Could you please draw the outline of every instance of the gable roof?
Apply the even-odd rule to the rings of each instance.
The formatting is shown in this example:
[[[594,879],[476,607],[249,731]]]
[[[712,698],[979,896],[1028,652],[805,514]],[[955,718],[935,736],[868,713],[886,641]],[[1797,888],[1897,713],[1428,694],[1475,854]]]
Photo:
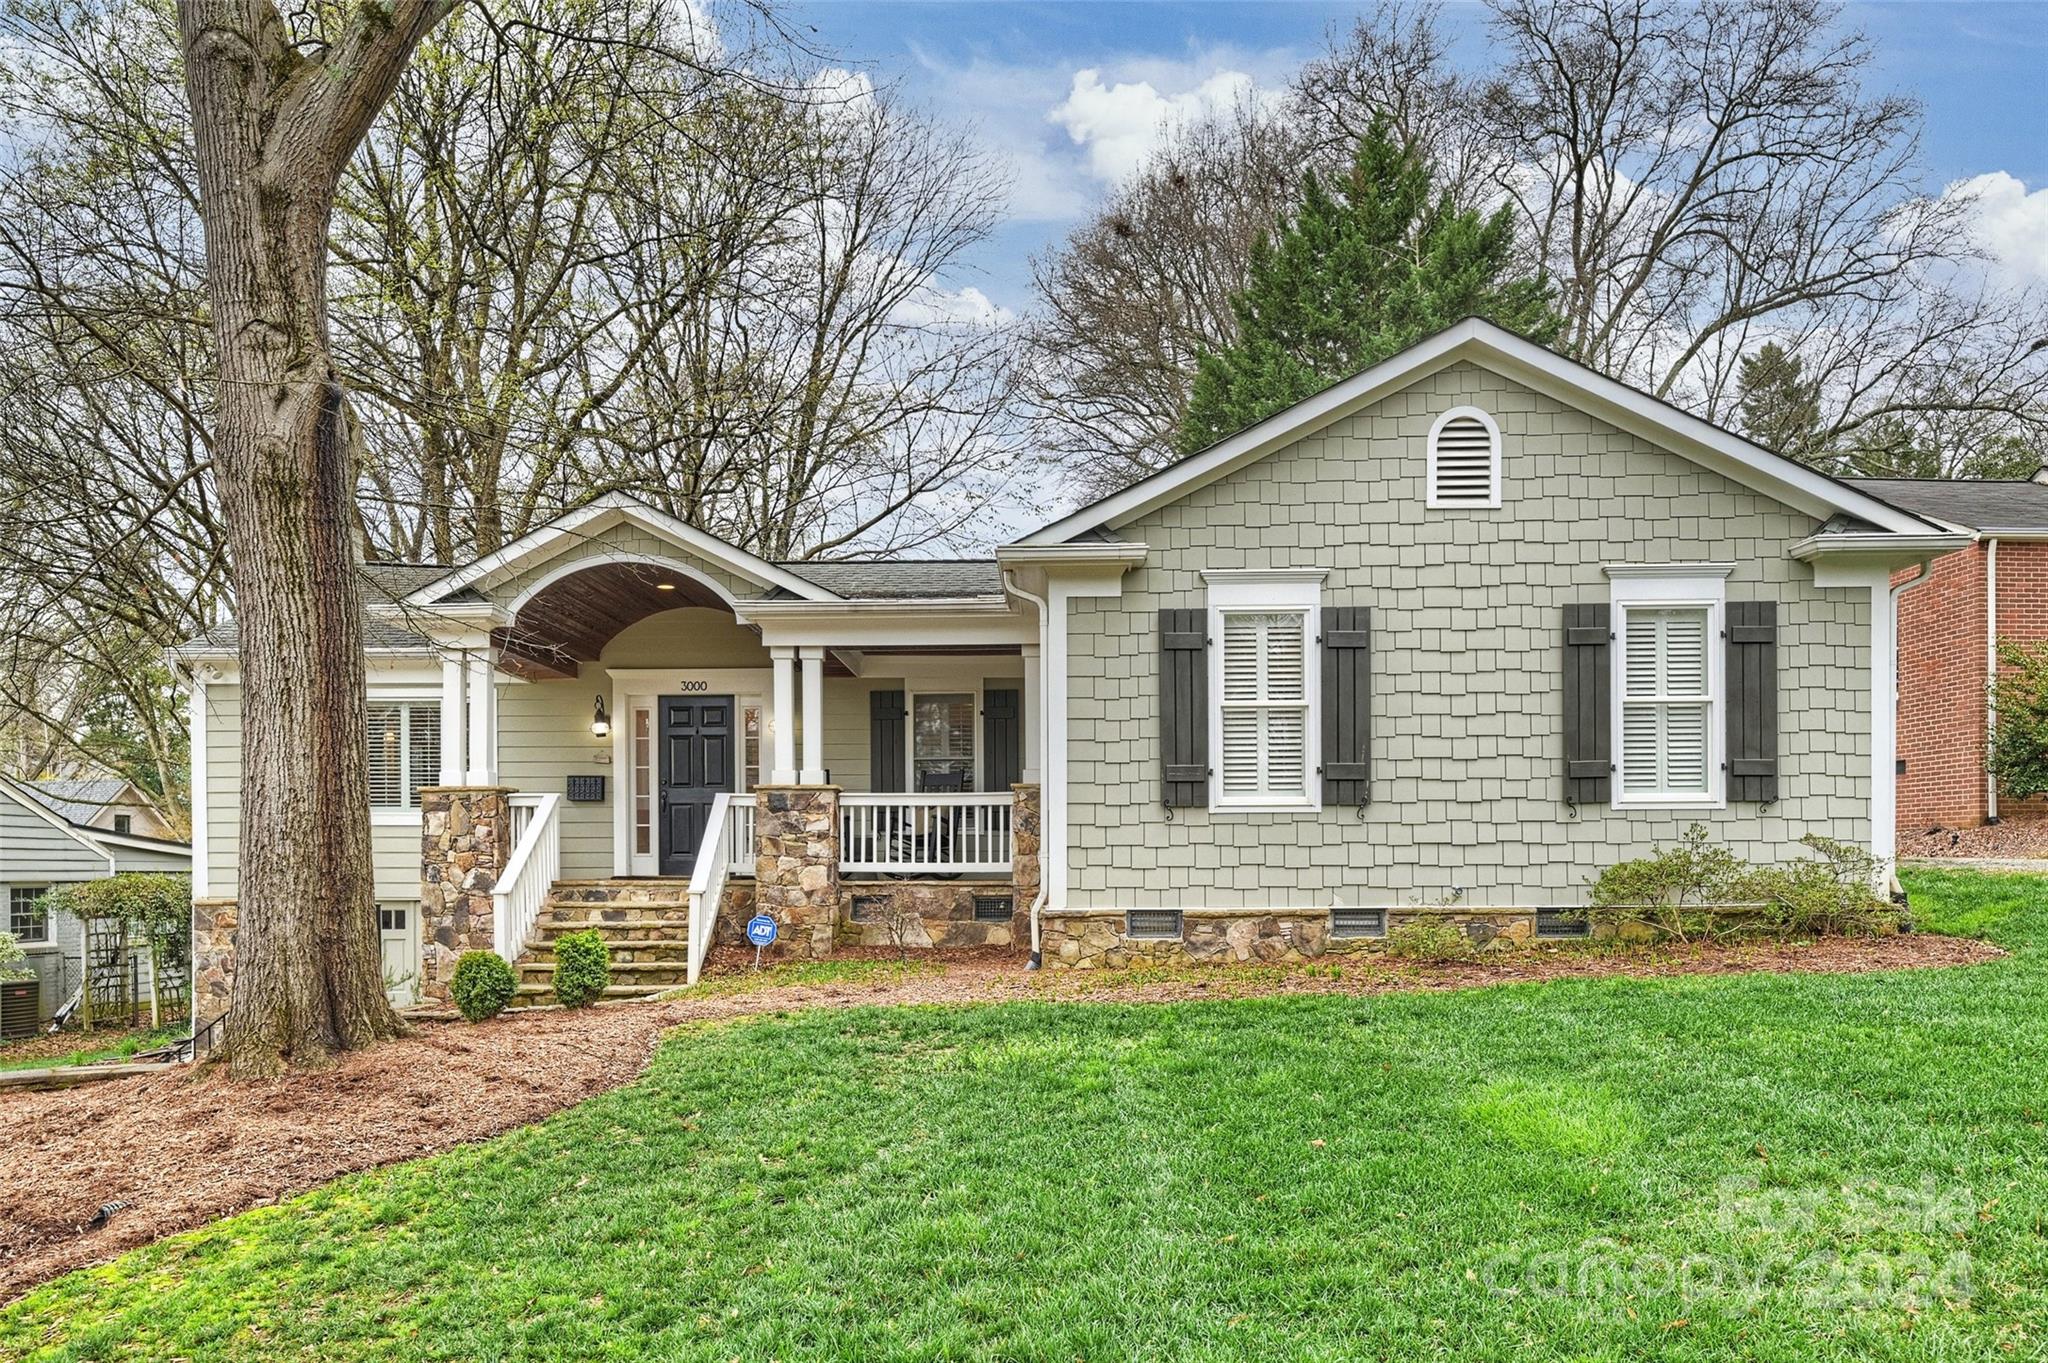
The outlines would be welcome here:
[[[1214,445],[1045,526],[1017,542],[1024,545],[1058,544],[1121,526],[1240,469],[1448,365],[1466,360],[1546,393],[1576,408],[1821,519],[1843,512],[1890,533],[1923,535],[1939,527],[1831,476],[1768,451],[1750,441],[1479,318],[1468,318]]]
[[[1846,480],[1852,485],[1893,506],[1982,533],[2048,534],[2048,484],[2029,480],[1965,480],[1874,478]]]
[[[720,565],[735,575],[803,599],[832,600],[837,594],[783,567],[724,541],[623,492],[610,492],[561,515],[492,552],[415,587],[399,601],[404,606],[423,608],[445,603],[478,582],[497,573],[542,563],[616,524],[631,523],[683,550]]]
[[[377,612],[376,607],[390,607],[422,586],[446,576],[453,570],[447,565],[383,561],[359,565],[365,610],[362,625],[365,651],[380,653],[409,653],[432,650],[431,640],[396,623]],[[239,629],[234,619],[227,619],[171,650],[180,656],[201,657],[236,654],[239,647]]]
[[[96,855],[110,858],[109,846],[164,852],[190,852],[190,844],[139,834],[123,834],[92,827],[83,821],[69,818],[52,806],[38,786],[57,783],[28,782],[0,775],[0,795],[52,826]],[[97,784],[109,782],[124,791],[129,783],[118,778],[83,778],[78,784]]]

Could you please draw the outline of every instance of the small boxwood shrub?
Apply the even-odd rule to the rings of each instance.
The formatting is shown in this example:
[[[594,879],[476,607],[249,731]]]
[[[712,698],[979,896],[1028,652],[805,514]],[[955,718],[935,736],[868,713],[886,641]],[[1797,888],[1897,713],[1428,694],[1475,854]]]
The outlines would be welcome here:
[[[554,948],[555,961],[554,988],[558,1000],[566,1007],[581,1007],[598,1000],[611,982],[609,948],[599,933],[586,930],[563,935],[556,940]]]
[[[496,1016],[508,1005],[516,991],[516,978],[510,965],[494,952],[478,950],[464,953],[458,961],[450,983],[450,993],[459,1012],[469,1022],[480,1022]]]
[[[1385,950],[1389,955],[1406,960],[1437,962],[1464,959],[1473,953],[1473,943],[1461,926],[1454,922],[1432,915],[1416,915],[1392,925],[1385,934]]]

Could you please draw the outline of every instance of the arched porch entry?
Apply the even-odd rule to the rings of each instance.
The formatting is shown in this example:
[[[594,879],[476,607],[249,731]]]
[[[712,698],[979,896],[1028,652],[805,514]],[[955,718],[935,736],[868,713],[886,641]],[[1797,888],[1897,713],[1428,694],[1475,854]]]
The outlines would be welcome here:
[[[734,600],[718,581],[671,561],[615,558],[566,566],[532,584],[509,607],[510,623],[492,632],[499,668],[525,684],[505,687],[499,740],[507,782],[525,789],[549,785],[562,792],[565,851],[582,870],[610,875],[688,876],[695,868],[716,796],[746,791],[757,778],[771,662],[755,631],[737,622]]]

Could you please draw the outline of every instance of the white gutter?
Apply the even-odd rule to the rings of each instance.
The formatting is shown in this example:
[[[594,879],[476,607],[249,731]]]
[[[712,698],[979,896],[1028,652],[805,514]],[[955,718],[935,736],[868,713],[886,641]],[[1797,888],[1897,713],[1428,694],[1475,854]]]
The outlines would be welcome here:
[[[1995,689],[1998,665],[1997,594],[1997,556],[1999,540],[1995,534],[1986,539],[1986,642],[1985,677],[1987,704],[1985,735],[1987,746],[1986,758],[1987,823],[1995,825],[2000,822],[1998,782],[1990,761],[1989,745],[1993,738],[1997,714]]]
[[[1046,600],[1029,592],[1018,584],[1011,569],[1004,568],[1001,576],[1007,591],[1030,602],[1038,609],[1040,642],[1037,664],[1039,672],[1038,687],[1040,716],[1036,736],[1039,748],[1037,765],[1040,776],[1040,867],[1038,888],[1028,911],[1031,937],[1029,970],[1042,968],[1042,911],[1047,899],[1049,880],[1046,870],[1044,853],[1048,800],[1046,749],[1048,744],[1046,717],[1046,667],[1049,651],[1047,647],[1050,613]]]

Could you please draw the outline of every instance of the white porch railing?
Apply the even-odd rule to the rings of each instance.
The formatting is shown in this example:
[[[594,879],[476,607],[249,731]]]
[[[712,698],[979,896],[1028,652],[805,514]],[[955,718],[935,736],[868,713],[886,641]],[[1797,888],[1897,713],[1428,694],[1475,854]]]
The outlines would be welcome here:
[[[686,984],[696,984],[711,941],[729,875],[733,869],[738,810],[745,810],[745,823],[749,833],[744,862],[751,873],[754,857],[751,834],[753,808],[751,795],[736,797],[730,793],[719,793],[714,799],[702,845],[688,887],[688,948]]]
[[[840,867],[842,874],[1010,874],[1012,867],[1013,835],[1013,796],[1006,792],[962,794],[913,794],[845,793],[840,796]]]
[[[751,792],[733,796],[727,825],[728,833],[727,839],[729,874],[749,878],[754,877],[757,852],[756,845],[756,811],[755,798]]]
[[[510,852],[493,890],[494,952],[509,962],[521,955],[559,871],[559,795],[552,793],[521,793],[510,796],[505,838]]]

